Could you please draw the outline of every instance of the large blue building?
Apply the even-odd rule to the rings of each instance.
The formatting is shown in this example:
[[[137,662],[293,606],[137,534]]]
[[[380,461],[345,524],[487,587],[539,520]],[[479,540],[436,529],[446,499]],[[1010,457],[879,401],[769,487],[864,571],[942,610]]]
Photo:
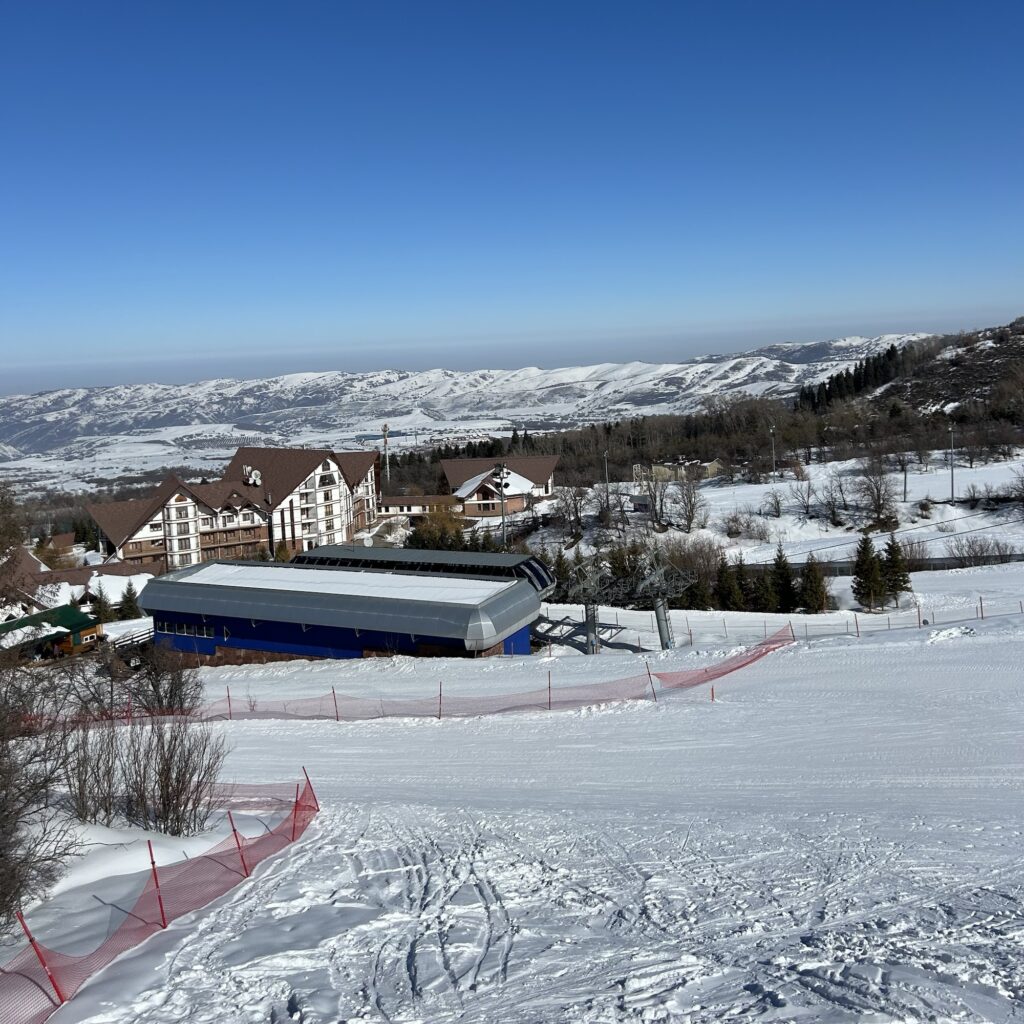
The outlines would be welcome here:
[[[179,570],[148,582],[139,601],[154,620],[155,640],[204,658],[243,650],[306,657],[351,658],[389,654],[472,656],[530,653],[530,630],[541,609],[538,588],[527,579],[309,565],[250,562],[209,562]]]

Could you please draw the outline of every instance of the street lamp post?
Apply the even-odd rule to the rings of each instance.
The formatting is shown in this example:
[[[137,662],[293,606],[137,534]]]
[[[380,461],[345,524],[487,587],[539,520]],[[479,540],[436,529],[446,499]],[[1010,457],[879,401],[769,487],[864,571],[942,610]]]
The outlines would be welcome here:
[[[950,443],[950,498],[951,506],[955,501],[954,464],[954,425],[951,423],[949,427]]]
[[[776,463],[775,440],[775,425],[770,423],[769,428],[771,448],[772,468],[772,480],[774,481],[776,474]]]

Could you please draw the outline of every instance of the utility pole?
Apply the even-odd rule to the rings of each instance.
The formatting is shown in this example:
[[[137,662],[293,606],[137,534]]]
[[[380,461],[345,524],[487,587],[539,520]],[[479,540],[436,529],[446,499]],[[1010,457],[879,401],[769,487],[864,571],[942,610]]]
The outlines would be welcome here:
[[[772,479],[774,482],[776,475],[776,463],[775,440],[775,425],[770,423],[769,428],[771,448],[772,468]]]
[[[387,423],[384,423],[382,429],[385,469],[385,480],[390,485],[390,470],[389,443],[388,439],[389,435],[389,428]]]
[[[608,459],[609,453],[606,449],[603,454],[605,475],[606,491],[606,508],[609,527],[611,524],[610,488],[610,481]]]
[[[954,465],[954,425],[951,423],[949,427],[950,443],[950,485],[951,487],[950,498],[951,506],[955,501]]]
[[[507,480],[510,472],[504,462],[496,464],[493,478],[497,481],[500,496],[501,506],[501,511],[502,549],[506,549],[507,543],[506,518],[506,499],[505,492],[508,485]]]

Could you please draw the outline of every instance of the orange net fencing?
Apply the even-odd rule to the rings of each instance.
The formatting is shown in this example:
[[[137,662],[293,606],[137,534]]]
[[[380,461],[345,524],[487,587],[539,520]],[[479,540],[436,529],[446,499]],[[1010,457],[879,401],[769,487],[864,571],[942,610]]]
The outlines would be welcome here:
[[[152,868],[145,885],[119,924],[95,950],[76,957],[42,945],[31,934],[23,918],[19,918],[30,943],[0,967],[0,1024],[40,1024],[80,989],[85,982],[120,956],[179,918],[196,911],[235,887],[264,861],[283,850],[302,835],[319,810],[308,776],[303,784],[270,786],[218,786],[214,799],[217,806],[240,810],[282,811],[288,806],[288,813],[276,827],[249,839],[235,830],[231,815],[232,833],[205,854],[159,869],[151,859]]]

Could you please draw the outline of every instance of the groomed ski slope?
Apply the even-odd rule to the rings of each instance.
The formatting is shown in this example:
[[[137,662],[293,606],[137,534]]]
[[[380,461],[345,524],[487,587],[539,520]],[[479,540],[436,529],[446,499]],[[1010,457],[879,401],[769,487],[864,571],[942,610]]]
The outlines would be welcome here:
[[[114,964],[52,1019],[61,1022],[414,1022],[813,1021],[1024,1020],[1023,884],[1024,878],[1024,616],[957,626],[802,642],[717,682],[715,703],[704,687],[649,702],[554,714],[540,712],[471,720],[365,722],[225,722],[233,748],[229,772],[239,781],[289,776],[306,764],[323,808],[303,842],[224,900]],[[405,662],[401,679],[427,687],[443,662]],[[603,662],[640,663],[622,655],[613,659],[559,659],[559,669],[580,676]],[[662,661],[681,667],[707,653],[681,651]],[[250,672],[286,687],[281,665]],[[333,666],[343,687],[349,666]]]

